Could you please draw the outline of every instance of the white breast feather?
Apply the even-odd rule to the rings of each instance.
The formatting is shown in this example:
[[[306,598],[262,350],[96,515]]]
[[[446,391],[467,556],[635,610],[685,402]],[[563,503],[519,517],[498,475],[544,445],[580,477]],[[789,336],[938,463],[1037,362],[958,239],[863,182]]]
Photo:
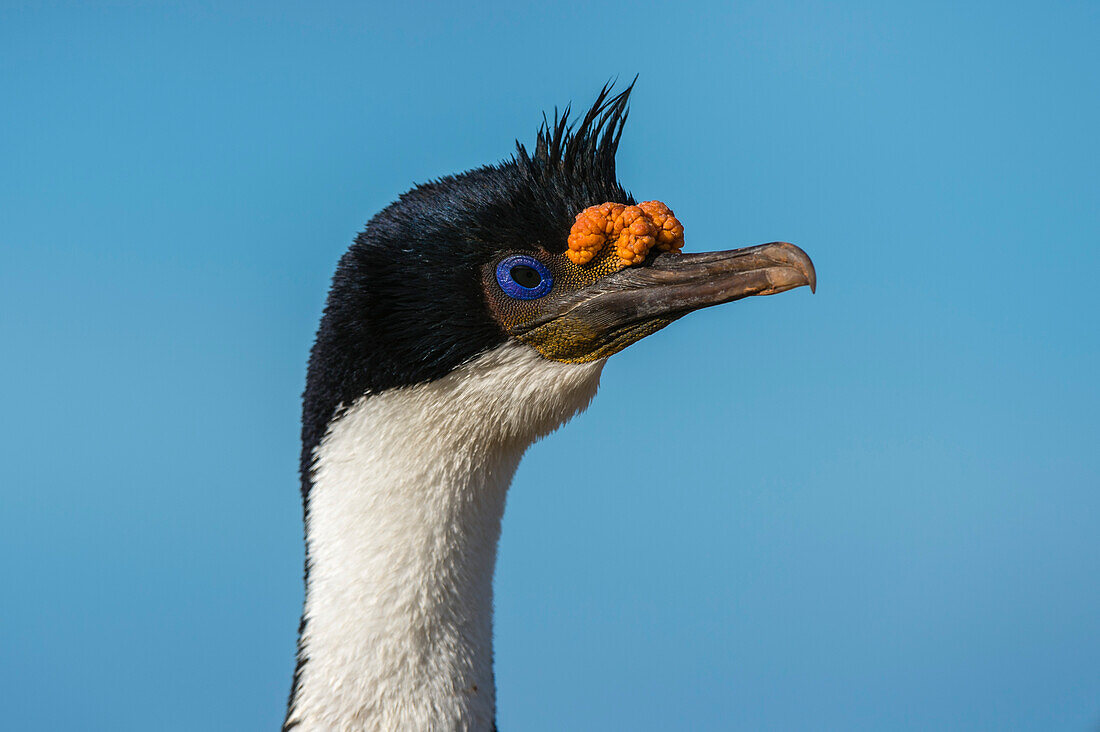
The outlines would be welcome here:
[[[507,487],[527,446],[586,408],[596,391],[604,362],[576,365],[548,361],[526,346],[511,341],[434,382],[362,397],[332,424],[317,449],[306,536],[310,565],[303,644],[307,658],[291,718],[304,730],[490,730],[495,712],[495,692],[492,677],[492,577]]]

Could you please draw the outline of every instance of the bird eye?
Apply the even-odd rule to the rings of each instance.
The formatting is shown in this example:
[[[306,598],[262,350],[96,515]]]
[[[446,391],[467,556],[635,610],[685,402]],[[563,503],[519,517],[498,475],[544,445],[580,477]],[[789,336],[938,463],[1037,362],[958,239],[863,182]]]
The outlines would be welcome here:
[[[511,297],[521,299],[535,299],[546,295],[552,288],[553,278],[545,264],[531,256],[523,255],[512,255],[501,260],[496,267],[496,278],[503,291]]]

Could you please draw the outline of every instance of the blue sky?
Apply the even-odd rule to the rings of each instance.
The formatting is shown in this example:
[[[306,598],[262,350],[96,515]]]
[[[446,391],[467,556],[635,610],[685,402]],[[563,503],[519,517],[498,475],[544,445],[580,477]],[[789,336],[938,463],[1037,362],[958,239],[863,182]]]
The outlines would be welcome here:
[[[544,109],[589,102],[607,78],[640,75],[618,162],[623,183],[639,197],[666,200],[686,226],[689,252],[787,239],[804,247],[816,261],[820,287],[699,312],[611,360],[591,410],[528,452],[509,497],[497,576],[496,665],[502,730],[952,729],[1093,730],[1100,721],[1100,302],[1100,6],[1094,3],[493,3],[450,7],[421,3],[4,3],[0,7],[0,375],[3,382],[0,672],[5,724],[16,730],[275,729],[288,691],[301,594],[301,533],[296,474],[299,400],[308,350],[336,259],[369,218],[412,184],[510,156],[514,138],[530,142]],[[652,448],[618,461],[591,446],[627,431],[651,435]]]

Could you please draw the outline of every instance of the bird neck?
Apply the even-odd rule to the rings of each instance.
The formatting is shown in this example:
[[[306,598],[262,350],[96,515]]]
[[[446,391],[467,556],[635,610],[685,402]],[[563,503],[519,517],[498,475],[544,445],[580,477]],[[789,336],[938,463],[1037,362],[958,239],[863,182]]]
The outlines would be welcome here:
[[[360,399],[333,422],[315,452],[307,521],[308,577],[300,647],[301,662],[287,721],[297,729],[492,729],[495,713],[492,653],[493,574],[507,489],[524,451],[534,441],[585,408],[596,391],[603,363],[567,365],[545,360],[528,347],[509,343],[430,383],[395,389]]]

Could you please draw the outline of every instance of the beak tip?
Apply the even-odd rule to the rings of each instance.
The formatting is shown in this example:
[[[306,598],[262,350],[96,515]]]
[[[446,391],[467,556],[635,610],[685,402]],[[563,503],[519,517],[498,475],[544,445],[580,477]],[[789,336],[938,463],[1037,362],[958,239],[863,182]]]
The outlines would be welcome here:
[[[811,293],[815,294],[817,281],[816,276],[816,271],[813,263],[809,256],[799,247],[788,242],[776,242],[774,244],[782,248],[785,252],[786,256],[790,257],[790,264],[800,272],[805,279],[805,284],[809,286]]]

